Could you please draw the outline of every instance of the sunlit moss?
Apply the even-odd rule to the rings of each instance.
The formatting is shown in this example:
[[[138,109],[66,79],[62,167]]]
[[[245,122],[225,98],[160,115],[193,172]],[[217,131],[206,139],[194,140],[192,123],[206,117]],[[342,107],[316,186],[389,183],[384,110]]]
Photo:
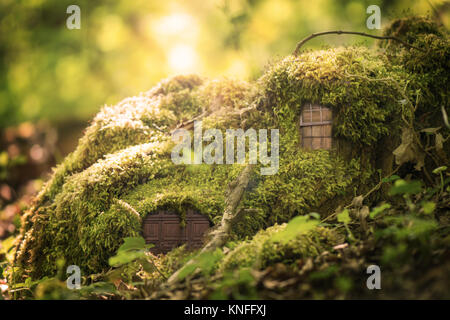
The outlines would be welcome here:
[[[289,264],[295,263],[298,259],[316,256],[335,245],[343,239],[338,234],[324,227],[317,227],[305,234],[299,235],[293,240],[286,243],[282,243],[278,241],[274,241],[274,236],[286,229],[286,224],[276,225],[265,230],[260,231],[250,240],[241,242],[229,252],[221,262],[219,268],[222,271],[229,271],[244,267],[263,268],[279,262]]]
[[[259,81],[263,93],[261,107],[271,112],[279,121],[281,128],[287,131],[296,129],[291,125],[293,118],[298,117],[304,104],[310,102],[329,107],[334,111],[335,136],[344,138],[361,145],[372,145],[382,137],[391,132],[392,122],[402,111],[398,90],[388,81],[381,81],[387,78],[403,83],[404,79],[398,74],[390,69],[387,59],[382,55],[362,47],[349,47],[308,52],[302,54],[297,57],[289,56],[269,68]],[[284,135],[290,139],[292,135]]]

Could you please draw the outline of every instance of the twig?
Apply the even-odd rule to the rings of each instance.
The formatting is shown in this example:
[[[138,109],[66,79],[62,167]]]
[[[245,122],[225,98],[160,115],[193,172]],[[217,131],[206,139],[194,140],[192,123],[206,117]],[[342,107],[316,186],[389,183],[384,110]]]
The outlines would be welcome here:
[[[361,32],[347,31],[335,30],[331,30],[333,31],[329,31],[314,33],[300,41],[296,46],[295,50],[293,51],[292,55],[297,56],[301,47],[308,41],[316,37],[329,34],[338,34],[336,35],[347,34],[358,35],[362,36],[369,37],[381,40],[393,40],[397,41],[401,43],[405,46],[411,48],[424,52],[426,52],[425,50],[415,47],[396,37],[390,36],[378,36],[365,33]]]
[[[170,133],[174,133],[177,130],[181,128],[185,127],[189,125],[191,125],[196,121],[200,119],[201,119],[208,114],[208,111],[206,111],[204,112],[198,116],[191,119],[187,121],[181,123],[176,126],[176,128]]]

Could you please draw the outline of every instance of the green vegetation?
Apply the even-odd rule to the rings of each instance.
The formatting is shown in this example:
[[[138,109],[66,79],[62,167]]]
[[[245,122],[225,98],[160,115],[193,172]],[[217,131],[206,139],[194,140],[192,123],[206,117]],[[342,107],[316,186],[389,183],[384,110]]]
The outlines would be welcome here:
[[[280,169],[277,175],[265,176],[255,173],[241,203],[241,209],[248,212],[233,226],[231,239],[226,246],[211,253],[201,253],[197,263],[182,269],[180,286],[186,297],[233,298],[273,297],[275,291],[285,292],[284,298],[356,297],[361,293],[361,274],[370,263],[382,264],[388,295],[397,297],[403,281],[412,288],[410,295],[419,294],[421,278],[416,285],[409,283],[420,271],[448,266],[449,223],[448,130],[442,125],[441,105],[448,105],[448,92],[441,86],[448,83],[449,35],[425,18],[413,18],[394,22],[385,32],[398,35],[403,26],[410,26],[401,35],[409,42],[430,51],[425,57],[420,50],[394,48],[390,42],[385,51],[353,47],[308,51],[296,57],[289,56],[271,64],[258,80],[251,82],[205,79],[194,75],[173,77],[163,81],[149,91],[113,106],[105,106],[94,119],[76,149],[55,170],[52,176],[23,217],[12,264],[6,270],[13,288],[28,288],[38,298],[94,297],[101,294],[125,298],[172,297],[178,289],[159,286],[192,255],[183,248],[176,249],[166,255],[152,256],[140,235],[142,218],[160,208],[171,209],[184,218],[187,208],[193,208],[207,216],[214,225],[219,224],[226,198],[226,188],[240,173],[243,165],[175,165],[170,158],[172,130],[194,118],[201,118],[207,128],[280,128]],[[301,146],[297,121],[305,102],[319,103],[333,110],[333,135],[337,143],[333,150],[306,151]],[[61,272],[71,264],[80,265],[84,276],[85,291],[70,293],[61,283]],[[448,288],[439,287],[439,282],[448,280],[448,275],[442,272],[433,283],[431,295],[449,295]],[[289,290],[300,283],[304,283],[304,290]],[[430,123],[419,120],[428,114]],[[279,279],[293,279],[282,285]],[[409,65],[416,58],[421,64]],[[140,288],[139,294],[128,288]]]

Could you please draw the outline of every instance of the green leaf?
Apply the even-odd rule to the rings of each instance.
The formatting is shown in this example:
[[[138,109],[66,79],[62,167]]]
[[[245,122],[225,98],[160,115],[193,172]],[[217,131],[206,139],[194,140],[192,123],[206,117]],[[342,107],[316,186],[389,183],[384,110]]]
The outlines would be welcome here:
[[[431,214],[435,209],[436,208],[436,204],[434,202],[428,201],[423,201],[421,204],[423,211],[426,214]]]
[[[390,195],[405,194],[415,194],[420,192],[422,188],[421,187],[421,182],[419,181],[412,181],[408,182],[402,179],[396,180],[394,186],[392,186],[389,192]]]
[[[118,252],[132,250],[140,250],[145,249],[145,239],[141,237],[128,237],[124,238],[124,243],[119,247]]]
[[[193,264],[185,265],[180,271],[178,275],[178,279],[181,280],[182,280],[192,273],[197,269],[198,265],[197,266],[194,262]]]
[[[152,244],[146,244],[144,238],[140,237],[126,237],[123,244],[119,248],[115,256],[109,258],[109,265],[117,267],[129,263],[141,258],[147,258],[145,253],[147,249],[153,246]]]
[[[392,176],[385,178],[382,179],[382,182],[385,183],[392,182],[401,178],[397,175],[392,175]]]
[[[342,223],[347,224],[351,222],[351,217],[350,219],[349,213],[347,209],[344,209],[342,212],[337,215],[337,220]]]
[[[290,221],[287,225],[285,229],[279,232],[272,237],[272,241],[275,241],[285,243],[290,241],[294,239],[299,235],[304,234],[313,229],[318,225],[319,221],[317,220],[313,220],[309,219],[309,216],[297,216]]]
[[[209,274],[216,264],[218,260],[222,259],[223,255],[222,251],[219,249],[217,249],[213,252],[204,252],[199,254],[198,256],[194,258],[194,262],[186,265],[181,269],[178,275],[179,280],[182,280],[194,272],[197,268],[201,269],[203,274],[205,275]]]
[[[138,251],[125,251],[117,252],[119,253],[115,256],[109,258],[109,262],[110,266],[114,266],[115,267],[123,265],[134,261],[137,259],[145,257],[145,253],[142,249]]]
[[[433,170],[432,173],[436,174],[440,174],[438,173],[443,172],[447,170],[447,166],[443,166],[439,167]]]
[[[320,216],[319,214],[315,212],[311,212],[310,214],[309,212],[309,216],[312,218],[320,220]]]
[[[381,213],[385,210],[391,208],[391,205],[387,203],[380,206],[373,208],[369,215],[371,219],[374,219],[377,215]]]
[[[140,259],[139,261],[145,271],[149,273],[152,273],[157,270],[154,264],[151,263],[145,259]]]

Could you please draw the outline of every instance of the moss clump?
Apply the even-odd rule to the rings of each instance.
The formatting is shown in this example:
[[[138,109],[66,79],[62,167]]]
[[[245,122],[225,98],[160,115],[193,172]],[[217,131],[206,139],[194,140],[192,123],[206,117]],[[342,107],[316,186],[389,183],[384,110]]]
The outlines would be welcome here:
[[[322,227],[318,227],[306,234],[297,236],[294,240],[287,243],[282,243],[271,239],[263,244],[260,254],[261,267],[265,267],[277,263],[292,264],[300,258],[312,257],[317,256],[323,252],[330,249],[341,241],[343,237],[341,237],[330,229]]]
[[[221,262],[219,268],[222,271],[230,271],[245,267],[256,268],[264,268],[279,262],[287,264],[292,264],[299,259],[309,257],[313,257],[318,255],[325,250],[329,250],[341,240],[340,236],[331,230],[323,227],[317,227],[304,234],[299,234],[294,240],[287,242],[281,242],[275,239],[276,235],[285,230],[287,224],[275,225],[259,232],[250,240],[244,241],[235,246],[224,258]]]
[[[449,33],[445,28],[438,26],[436,22],[427,17],[416,16],[396,20],[384,31],[384,35],[397,37],[404,40],[410,44],[422,50],[417,50],[403,46],[397,42],[391,41],[382,43],[381,46],[386,49],[386,54],[390,62],[394,65],[400,66],[402,70],[408,73],[408,85],[407,89],[410,93],[416,106],[416,118],[421,119],[415,124],[419,130],[431,126],[444,125],[441,114],[441,106],[445,107],[449,105],[449,100],[448,89],[450,86],[450,46],[448,37]]]
[[[286,145],[296,134],[292,132],[296,129],[292,124],[298,117],[304,104],[308,102],[316,103],[332,108],[334,115],[334,135],[349,140],[356,145],[372,146],[395,127],[395,119],[401,114],[402,110],[397,89],[387,82],[380,80],[388,78],[398,81],[402,84],[406,79],[392,69],[385,56],[361,47],[349,47],[307,52],[297,57],[289,56],[271,67],[259,80],[263,96],[260,100],[262,109],[270,111],[278,120],[280,127],[291,134],[286,135]]]
[[[140,235],[141,229],[141,218],[160,207],[171,207],[182,215],[188,205],[213,219],[221,210],[225,191],[222,186],[242,168],[238,164],[234,170],[230,166],[216,169],[205,166],[189,168],[173,164],[170,158],[170,151],[174,145],[170,142],[170,131],[182,122],[206,112],[212,115],[218,110],[212,103],[218,100],[227,104],[228,109],[238,109],[239,97],[249,89],[247,83],[228,80],[206,82],[196,76],[179,76],[162,82],[152,90],[137,97],[126,99],[114,107],[105,106],[95,118],[76,150],[57,167],[52,177],[38,196],[34,204],[23,216],[23,224],[17,247],[16,262],[22,272],[35,278],[56,273],[56,259],[63,258],[69,264],[77,264],[86,272],[99,272],[108,266],[108,259],[117,249],[124,237]],[[172,176],[175,172],[179,174],[175,180]],[[146,201],[141,201],[143,193]]]
[[[361,171],[360,161],[355,159],[347,163],[340,157],[330,151],[318,150],[314,152],[306,152],[301,149],[294,149],[280,154],[280,171],[275,175],[260,177],[256,187],[247,194],[243,203],[249,207],[263,208],[268,225],[287,222],[294,216],[308,213],[312,210],[320,211],[321,207],[328,201],[341,197],[340,201],[335,201],[336,206],[347,197],[353,197],[360,183],[364,183],[371,174],[370,170],[366,172]]]

